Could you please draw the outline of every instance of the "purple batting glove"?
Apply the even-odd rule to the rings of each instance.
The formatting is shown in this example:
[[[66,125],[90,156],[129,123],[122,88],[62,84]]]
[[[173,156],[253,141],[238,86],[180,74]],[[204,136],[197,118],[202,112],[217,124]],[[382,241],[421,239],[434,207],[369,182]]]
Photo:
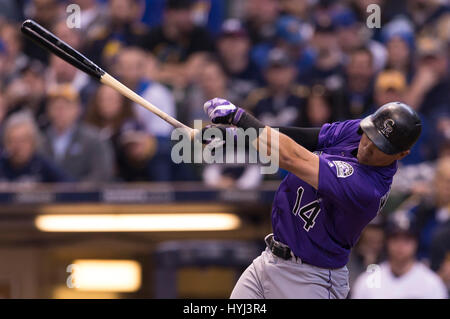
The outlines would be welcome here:
[[[209,117],[213,123],[218,124],[228,124],[237,125],[237,124],[245,111],[242,109],[237,107],[233,104],[225,99],[217,98],[208,101],[204,104],[204,108],[205,112]]]

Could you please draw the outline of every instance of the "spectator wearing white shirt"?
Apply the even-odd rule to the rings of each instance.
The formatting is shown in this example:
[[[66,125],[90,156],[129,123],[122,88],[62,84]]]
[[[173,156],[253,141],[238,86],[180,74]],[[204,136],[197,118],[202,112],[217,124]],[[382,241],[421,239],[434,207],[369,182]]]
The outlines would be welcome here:
[[[359,276],[351,290],[351,298],[356,299],[447,299],[447,290],[441,279],[431,270],[425,265],[416,261],[417,241],[416,235],[408,220],[404,220],[392,221],[387,230],[387,248],[388,260],[380,265],[372,265],[366,272]]]

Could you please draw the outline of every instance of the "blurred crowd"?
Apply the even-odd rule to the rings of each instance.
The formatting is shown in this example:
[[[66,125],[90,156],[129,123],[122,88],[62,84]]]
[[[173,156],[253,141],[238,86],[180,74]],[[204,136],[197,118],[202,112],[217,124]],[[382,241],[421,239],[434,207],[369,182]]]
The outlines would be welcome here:
[[[410,269],[417,266],[416,277],[434,276],[415,264],[415,255],[430,266],[450,288],[450,4],[448,0],[226,0],[0,0],[0,129],[1,135],[0,182],[29,182],[202,181],[212,187],[253,188],[265,178],[254,166],[174,164],[171,159],[171,127],[156,116],[24,38],[20,32],[20,23],[26,18],[32,18],[95,62],[126,85],[164,111],[191,127],[196,119],[206,120],[202,104],[213,97],[222,97],[248,110],[268,125],[316,127],[328,122],[364,117],[389,101],[404,101],[418,111],[423,121],[423,133],[409,156],[402,161],[391,190],[408,195],[393,215],[397,221],[397,231],[386,232],[385,221],[375,221],[364,232],[349,265],[357,296],[365,296],[363,278],[356,279],[370,265],[384,260],[393,270],[392,286],[405,273],[410,274],[409,281],[403,280],[406,290],[429,291],[412,280]],[[72,12],[66,10],[72,2],[81,8],[81,26],[69,29],[67,22]],[[370,28],[367,23],[371,13],[366,10],[371,3],[380,6],[380,27]]]

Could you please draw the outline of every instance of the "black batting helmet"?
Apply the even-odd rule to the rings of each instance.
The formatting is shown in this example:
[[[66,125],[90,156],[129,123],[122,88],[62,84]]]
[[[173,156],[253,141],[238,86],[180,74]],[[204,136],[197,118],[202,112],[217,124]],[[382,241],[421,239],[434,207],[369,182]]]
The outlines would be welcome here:
[[[360,128],[377,147],[386,154],[395,154],[410,149],[419,137],[422,129],[421,121],[417,113],[406,104],[399,102],[393,102],[385,104],[374,113],[363,119],[360,123]]]

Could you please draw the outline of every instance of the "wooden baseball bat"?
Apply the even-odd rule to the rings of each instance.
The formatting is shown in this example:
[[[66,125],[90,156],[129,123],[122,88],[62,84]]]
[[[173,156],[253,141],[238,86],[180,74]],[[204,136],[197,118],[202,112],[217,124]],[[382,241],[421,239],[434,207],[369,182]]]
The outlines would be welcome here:
[[[86,57],[33,20],[28,19],[24,21],[21,27],[21,32],[45,49],[53,53],[75,67],[81,70],[102,83],[116,90],[131,100],[137,103],[151,112],[155,114],[176,128],[183,128],[187,130],[191,138],[195,135],[195,130],[187,126],[161,110],[157,107],[133,91],[116,79],[110,75],[97,65]]]

